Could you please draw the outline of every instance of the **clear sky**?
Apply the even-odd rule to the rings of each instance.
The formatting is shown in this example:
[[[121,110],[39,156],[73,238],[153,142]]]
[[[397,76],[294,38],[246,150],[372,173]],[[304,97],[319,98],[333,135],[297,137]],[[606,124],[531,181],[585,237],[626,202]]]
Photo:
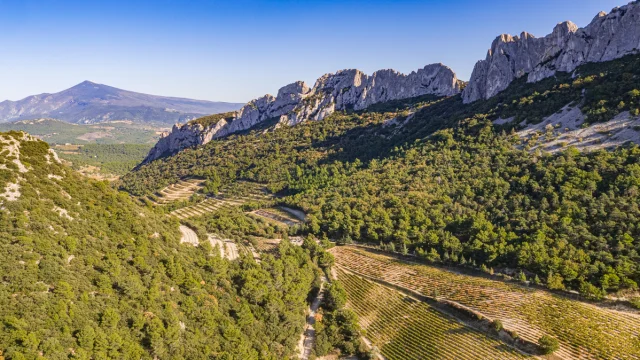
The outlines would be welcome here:
[[[88,80],[130,90],[154,94],[220,101],[244,102],[268,93],[275,94],[280,87],[297,80],[303,80],[312,85],[316,78],[325,73],[347,68],[358,68],[368,73],[385,68],[392,68],[407,73],[431,63],[441,62],[451,67],[461,79],[467,80],[477,60],[484,58],[493,39],[501,33],[519,34],[523,29],[538,36],[547,35],[559,21],[571,20],[583,27],[601,10],[608,11],[627,2],[611,0],[484,0],[392,0],[317,0],[295,1],[237,0],[233,1],[163,0],[144,1],[130,0],[0,0],[0,100],[17,100],[27,96],[44,92],[56,92]]]

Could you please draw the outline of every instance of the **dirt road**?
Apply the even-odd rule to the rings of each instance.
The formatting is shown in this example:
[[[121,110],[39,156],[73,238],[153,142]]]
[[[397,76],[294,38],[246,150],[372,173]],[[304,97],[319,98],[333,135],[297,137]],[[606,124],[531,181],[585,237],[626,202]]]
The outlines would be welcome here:
[[[315,317],[318,309],[324,297],[324,286],[327,280],[323,275],[322,280],[321,288],[320,290],[310,306],[309,313],[307,317],[307,321],[304,332],[301,337],[299,344],[300,360],[308,360],[310,356],[315,343],[316,333],[314,328],[315,322]]]

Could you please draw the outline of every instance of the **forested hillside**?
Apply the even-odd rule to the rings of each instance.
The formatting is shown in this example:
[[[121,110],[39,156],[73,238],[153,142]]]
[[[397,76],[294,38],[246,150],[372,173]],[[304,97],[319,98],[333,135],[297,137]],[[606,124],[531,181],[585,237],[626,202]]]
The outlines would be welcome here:
[[[635,290],[640,279],[638,264],[640,247],[639,209],[640,147],[630,143],[610,151],[581,153],[570,147],[555,155],[529,150],[536,141],[523,142],[514,132],[521,121],[538,122],[569,104],[580,107],[586,116],[586,125],[609,120],[624,110],[637,117],[640,107],[640,56],[628,56],[611,62],[583,65],[572,74],[562,73],[532,85],[521,79],[490,100],[464,105],[460,97],[437,98],[430,96],[375,105],[364,111],[335,113],[322,121],[228,137],[143,166],[123,179],[122,188],[136,195],[147,194],[186,176],[206,176],[210,183],[227,184],[239,179],[258,181],[284,196],[281,202],[308,211],[306,231],[346,242],[356,240],[424,255],[430,261],[451,264],[471,264],[478,268],[506,268],[523,270],[522,276],[555,289],[575,289],[590,298],[601,298],[605,293],[625,289]],[[513,118],[512,122],[496,126],[492,120]]]
[[[107,183],[84,178],[60,163],[47,144],[18,131],[0,135],[0,358],[9,359],[212,359],[284,359],[293,357],[305,320],[304,312],[308,297],[317,283],[320,272],[309,250],[283,241],[274,255],[263,255],[260,265],[248,258],[233,262],[223,259],[204,241],[197,248],[180,243],[177,220],[134,203],[128,194],[113,190]],[[313,250],[314,258],[321,249]]]
[[[149,145],[141,144],[86,144],[88,145],[77,146],[75,150],[69,151],[64,151],[67,146],[60,146],[59,153],[60,157],[71,162],[74,170],[78,170],[90,166],[98,167],[102,174],[124,175],[132,169],[143,160],[150,147]]]

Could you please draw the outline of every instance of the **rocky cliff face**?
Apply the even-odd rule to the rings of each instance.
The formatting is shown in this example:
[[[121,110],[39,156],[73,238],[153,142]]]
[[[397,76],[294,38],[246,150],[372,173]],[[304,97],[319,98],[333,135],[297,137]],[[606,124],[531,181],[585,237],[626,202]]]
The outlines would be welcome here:
[[[343,70],[333,74],[326,74],[318,79],[312,89],[303,82],[295,82],[280,89],[277,96],[267,95],[249,102],[230,118],[225,118],[205,127],[195,122],[181,126],[176,125],[168,136],[161,138],[143,162],[148,162],[179,151],[185,148],[204,144],[214,139],[251,128],[268,120],[272,120],[284,125],[294,125],[307,120],[321,120],[336,111],[349,109],[360,110],[377,103],[426,95],[449,96],[460,93],[460,83],[451,69],[441,64],[432,64],[408,75],[392,70],[380,70],[369,76],[358,70]]]
[[[469,83],[463,92],[463,99],[466,104],[481,99],[488,99],[507,88],[512,81],[526,75],[529,82],[535,82],[554,75],[556,71],[570,72],[584,63],[609,61],[640,50],[640,3],[636,1],[625,6],[613,9],[609,15],[601,11],[588,26],[581,28],[570,22],[559,23],[552,33],[542,38],[537,38],[525,32],[519,36],[501,35],[493,43],[485,60],[476,63]]]

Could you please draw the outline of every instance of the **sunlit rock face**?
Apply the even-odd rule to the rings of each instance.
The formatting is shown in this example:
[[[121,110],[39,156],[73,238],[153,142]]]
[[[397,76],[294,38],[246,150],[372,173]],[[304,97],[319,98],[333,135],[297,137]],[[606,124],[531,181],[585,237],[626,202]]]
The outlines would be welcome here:
[[[571,72],[584,63],[609,61],[630,54],[639,52],[640,46],[640,3],[634,2],[625,6],[613,9],[609,15],[601,11],[587,27],[579,28],[571,22],[564,22],[557,25],[552,33],[542,38],[537,38],[525,32],[518,36],[502,35],[495,39],[485,60],[479,61],[475,66],[470,80],[462,95],[466,104],[477,100],[490,98],[508,87],[512,81],[526,75],[529,82],[535,82],[554,75],[558,71]]]
[[[406,75],[393,70],[380,70],[369,76],[356,69],[338,71],[334,74],[327,74],[320,77],[312,88],[300,81],[282,87],[276,96],[269,95],[253,100],[237,111],[232,119],[222,119],[206,128],[196,123],[174,126],[170,134],[160,139],[148,155],[144,162],[148,162],[164,156],[170,155],[186,148],[205,144],[211,140],[249,129],[270,120],[281,125],[294,125],[307,120],[321,120],[336,111],[351,109],[362,110],[373,104],[425,95],[448,96],[460,94],[460,83],[452,70],[441,64],[433,64]]]

